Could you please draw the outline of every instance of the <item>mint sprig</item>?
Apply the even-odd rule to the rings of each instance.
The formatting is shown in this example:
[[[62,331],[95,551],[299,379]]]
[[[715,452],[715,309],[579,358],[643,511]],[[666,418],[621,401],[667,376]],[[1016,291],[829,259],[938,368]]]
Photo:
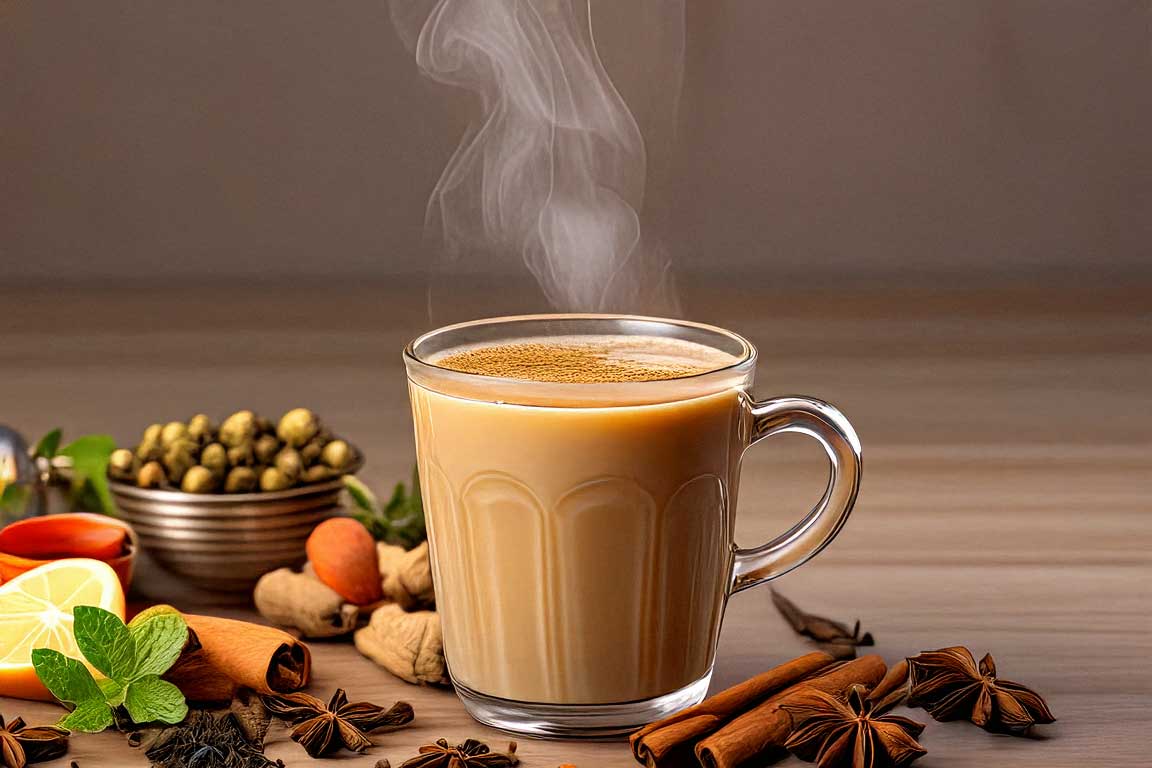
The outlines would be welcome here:
[[[110,457],[116,448],[115,439],[106,435],[85,435],[60,448],[57,455],[71,459],[71,500],[76,507],[92,511],[97,511],[112,515],[116,515],[116,507],[108,486],[107,471]],[[51,445],[53,451],[56,445]],[[60,438],[56,438],[57,445]]]
[[[188,711],[184,696],[176,686],[160,678],[177,660],[188,638],[188,629],[182,615],[167,606],[158,606],[142,613],[126,625],[116,615],[98,607],[80,606],[73,610],[75,642],[87,661],[105,677],[97,680],[83,663],[53,649],[37,648],[32,651],[32,662],[38,678],[59,701],[72,706],[72,711],[61,720],[60,725],[70,730],[100,732],[114,723],[114,709],[123,706],[132,721],[138,724],[157,722],[172,724],[182,722]]]
[[[363,483],[351,474],[343,476],[345,488],[358,509],[352,515],[365,526],[376,540],[410,549],[426,539],[426,524],[421,495],[418,472],[414,467],[411,485],[407,486],[403,483],[397,483],[387,504],[382,505],[376,495]]]

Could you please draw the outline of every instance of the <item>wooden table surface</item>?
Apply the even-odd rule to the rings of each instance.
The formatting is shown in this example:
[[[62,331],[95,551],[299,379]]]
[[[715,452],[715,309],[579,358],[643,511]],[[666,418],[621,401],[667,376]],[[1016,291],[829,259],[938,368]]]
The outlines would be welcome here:
[[[847,620],[861,618],[887,660],[955,643],[994,653],[1002,675],[1032,685],[1046,696],[1059,721],[1033,740],[993,736],[963,724],[930,724],[921,741],[930,753],[917,764],[926,767],[1152,765],[1152,284],[1074,291],[1025,288],[938,292],[883,288],[788,295],[752,281],[733,289],[699,288],[686,297],[687,315],[740,330],[760,346],[759,394],[806,393],[834,401],[855,421],[865,449],[865,475],[857,510],[839,539],[816,560],[775,585],[804,607]],[[304,286],[217,286],[31,289],[6,292],[0,322],[0,419],[33,436],[60,425],[71,435],[105,430],[127,443],[149,422],[249,407],[272,414],[305,403],[367,451],[365,480],[382,488],[407,475],[414,455],[399,354],[402,344],[429,324],[422,292],[389,285]],[[411,701],[418,715],[412,728],[379,738],[379,747],[349,763],[368,766],[385,757],[395,766],[433,738],[507,740],[469,720],[451,692],[409,687],[362,658],[345,642],[313,643],[316,693],[344,685],[354,699]],[[785,436],[749,453],[744,474],[737,538],[746,546],[765,540],[797,518],[821,490],[826,471],[818,449],[801,437]],[[717,690],[808,650],[774,614],[765,588],[733,597],[723,631],[713,685]],[[632,765],[622,743],[563,743],[519,739],[525,767]],[[84,768],[144,764],[117,734],[75,737],[69,758]],[[165,599],[187,609],[251,617],[244,607],[222,605],[147,571],[139,581],[142,599]],[[0,713],[52,721],[60,711],[48,705],[0,699]],[[312,764],[281,732],[267,750],[293,767]],[[455,311],[493,314],[500,296],[461,297]]]

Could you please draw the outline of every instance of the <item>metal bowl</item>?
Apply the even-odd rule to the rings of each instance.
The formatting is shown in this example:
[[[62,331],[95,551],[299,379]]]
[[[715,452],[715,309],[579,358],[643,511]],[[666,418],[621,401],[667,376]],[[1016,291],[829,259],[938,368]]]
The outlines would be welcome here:
[[[109,482],[122,518],[133,526],[143,547],[157,564],[195,586],[218,592],[249,591],[263,574],[281,567],[295,567],[305,562],[305,542],[316,525],[341,512],[340,495],[344,487],[342,479],[338,479],[280,491],[237,494],[191,494],[178,491],[145,489],[123,482]]]

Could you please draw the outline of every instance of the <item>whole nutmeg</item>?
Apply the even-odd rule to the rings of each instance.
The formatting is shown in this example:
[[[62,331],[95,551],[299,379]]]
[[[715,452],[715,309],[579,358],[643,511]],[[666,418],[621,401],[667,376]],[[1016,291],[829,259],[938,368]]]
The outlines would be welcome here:
[[[228,447],[234,447],[253,440],[256,430],[256,418],[251,410],[241,410],[231,415],[221,424],[219,432],[219,441]]]
[[[350,447],[346,441],[338,439],[330,442],[324,446],[321,457],[324,464],[337,471],[341,471],[347,467],[352,461],[352,452]]]
[[[160,442],[166,448],[176,442],[188,436],[188,428],[183,422],[173,421],[164,425],[160,435]]]
[[[179,485],[185,473],[196,463],[186,442],[177,442],[167,448],[162,459],[162,463],[167,472],[168,478],[172,484]]]
[[[127,449],[117,449],[109,456],[108,472],[109,476],[119,480],[132,480],[136,462],[136,458],[133,452]]]
[[[279,440],[272,434],[261,434],[254,444],[254,454],[258,463],[265,464],[271,464],[280,448]]]
[[[227,453],[228,463],[232,466],[251,466],[255,463],[255,459],[252,442],[248,441],[227,449]]]
[[[306,484],[316,483],[326,481],[336,477],[340,474],[329,467],[322,464],[318,464],[308,468],[304,473],[302,477],[302,482]]]
[[[306,444],[316,435],[320,428],[319,421],[313,412],[305,408],[296,408],[285,413],[277,427],[277,436],[289,447],[297,448]]]
[[[228,474],[225,480],[224,489],[226,493],[246,493],[255,490],[258,484],[259,479],[255,470],[248,467],[235,467]]]
[[[259,485],[262,491],[275,491],[284,490],[292,486],[292,481],[280,470],[275,467],[267,467],[261,474],[259,480]]]
[[[213,429],[211,422],[208,416],[204,414],[198,414],[189,419],[187,430],[187,435],[192,439],[198,443],[203,444],[211,441]]]
[[[199,494],[212,493],[215,489],[217,481],[216,476],[211,469],[198,465],[190,468],[185,474],[181,482],[181,490],[188,493]]]
[[[229,464],[227,452],[223,445],[219,443],[210,443],[203,448],[200,458],[200,464],[209,469],[219,476],[223,476],[227,471]]]
[[[151,461],[144,464],[137,473],[136,480],[137,487],[146,488],[158,488],[164,485],[167,479],[165,470],[161,463],[157,461]]]
[[[290,481],[294,482],[299,478],[303,471],[303,463],[298,452],[292,448],[285,448],[276,454],[274,462],[275,468],[281,471]]]

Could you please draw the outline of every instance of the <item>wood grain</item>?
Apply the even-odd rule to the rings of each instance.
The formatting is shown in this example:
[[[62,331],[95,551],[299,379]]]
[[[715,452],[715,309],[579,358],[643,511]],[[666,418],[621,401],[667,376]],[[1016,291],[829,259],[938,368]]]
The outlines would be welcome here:
[[[865,447],[865,477],[857,511],[837,542],[811,564],[779,581],[777,587],[805,607],[849,620],[861,617],[887,659],[955,643],[994,653],[1003,676],[1030,684],[1045,694],[1060,721],[1034,740],[991,736],[963,724],[929,724],[925,767],[1004,765],[1067,768],[1101,764],[1148,765],[1152,759],[1152,514],[1152,285],[1085,292],[1009,288],[978,293],[929,293],[906,289],[791,295],[748,284],[743,291],[703,287],[688,295],[689,315],[742,331],[761,347],[760,394],[802,392],[835,401],[857,425]],[[306,403],[365,448],[370,460],[363,477],[381,487],[407,475],[413,457],[399,349],[426,324],[422,295],[394,286],[264,286],[28,290],[6,298],[0,328],[0,418],[33,436],[59,424],[69,433],[108,431],[127,443],[148,422],[246,406],[271,412]],[[379,738],[380,747],[350,764],[369,766],[384,756],[395,766],[429,738],[478,736],[498,745],[508,739],[470,722],[451,693],[410,687],[362,659],[347,643],[313,643],[317,693],[344,685],[354,699],[411,701],[418,714],[413,728]],[[747,456],[737,534],[744,546],[768,539],[801,514],[823,484],[825,469],[815,446],[788,435]],[[713,686],[727,686],[808,649],[775,615],[764,590],[751,590],[730,601]],[[624,743],[558,743],[520,739],[520,754],[528,768],[571,762],[583,768],[633,765]],[[115,733],[76,737],[70,756],[83,767],[143,764]],[[158,573],[139,580],[144,599],[165,597],[188,609],[248,617],[247,609],[183,590]],[[59,711],[48,705],[0,699],[0,711],[35,721],[53,719]],[[293,767],[313,764],[280,733],[267,751]],[[492,313],[491,296],[461,297],[459,312]]]

